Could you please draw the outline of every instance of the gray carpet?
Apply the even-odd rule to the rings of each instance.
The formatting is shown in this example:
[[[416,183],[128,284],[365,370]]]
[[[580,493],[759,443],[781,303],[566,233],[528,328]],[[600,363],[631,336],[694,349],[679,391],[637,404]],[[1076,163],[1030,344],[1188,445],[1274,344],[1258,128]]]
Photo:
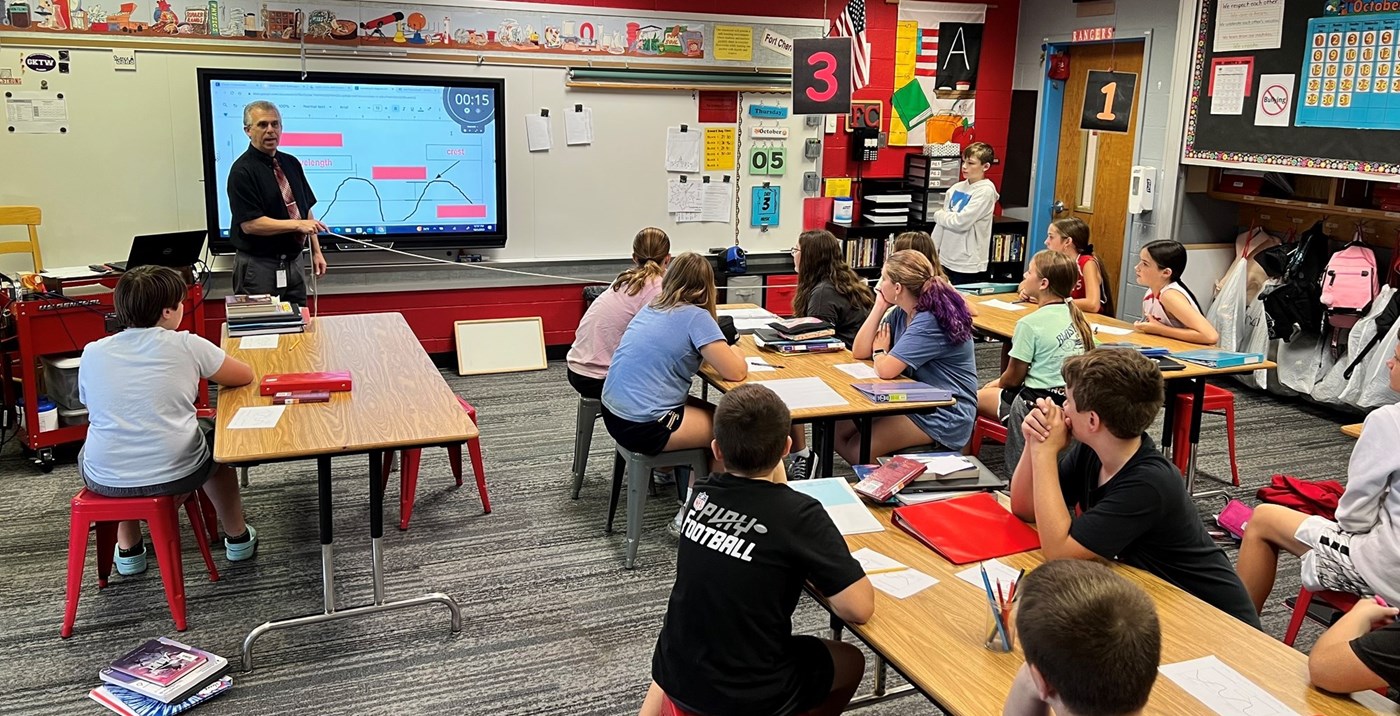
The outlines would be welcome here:
[[[575,395],[565,381],[563,362],[553,361],[545,372],[461,379],[448,369],[444,376],[478,408],[494,513],[484,516],[470,476],[462,489],[454,488],[443,450],[425,451],[411,530],[400,533],[386,516],[387,591],[390,599],[441,589],[464,606],[464,630],[451,636],[444,608],[426,608],[269,634],[258,641],[255,673],[235,676],[235,689],[199,710],[203,714],[610,714],[634,714],[648,682],[649,660],[674,574],[674,544],[664,530],[675,504],[661,497],[648,502],[646,528],[636,571],[621,570],[622,535],[603,535],[611,443],[598,426],[582,499],[568,500]],[[13,441],[0,452],[0,659],[0,713],[99,713],[86,696],[100,667],[146,638],[166,634],[235,659],[245,632],[265,620],[316,612],[321,605],[314,465],[298,463],[255,469],[244,500],[262,541],[256,560],[231,566],[216,549],[222,580],[211,584],[186,532],[185,562],[190,630],[174,633],[156,566],[142,576],[114,579],[99,592],[90,547],[75,633],[61,641],[69,499],[80,484],[69,453],[51,475],[40,474],[22,459]],[[1275,472],[1342,480],[1352,443],[1337,428],[1359,418],[1239,390],[1236,421],[1242,487],[1230,492],[1247,500]],[[342,606],[369,602],[366,466],[362,460],[336,460],[337,579]],[[1206,416],[1200,462],[1202,472],[1229,480],[1223,421]],[[805,598],[795,618],[797,630],[815,634],[826,626],[825,612]],[[938,711],[917,696],[864,711],[873,714],[932,714]],[[1296,560],[1284,558],[1275,602],[1298,589]],[[995,377],[996,346],[978,345],[983,380]],[[1264,619],[1269,633],[1281,636],[1288,612],[1272,605]],[[993,469],[1002,469],[999,446],[989,445],[982,456]],[[1305,650],[1320,631],[1309,625],[1298,642]],[[1203,514],[1224,504],[1217,498],[1201,504]],[[397,505],[397,489],[391,486],[387,514]]]

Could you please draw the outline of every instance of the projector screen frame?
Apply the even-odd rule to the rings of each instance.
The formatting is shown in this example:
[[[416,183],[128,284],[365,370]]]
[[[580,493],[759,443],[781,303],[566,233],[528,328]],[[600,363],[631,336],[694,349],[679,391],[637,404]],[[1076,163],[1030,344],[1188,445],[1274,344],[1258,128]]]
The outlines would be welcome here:
[[[217,176],[213,130],[211,86],[214,81],[225,81],[407,85],[494,90],[496,105],[493,118],[495,129],[496,232],[439,232],[425,238],[415,234],[368,235],[362,240],[402,248],[431,249],[480,249],[503,248],[508,237],[508,220],[506,187],[505,80],[501,78],[446,76],[415,76],[366,72],[309,72],[304,76],[300,71],[235,69],[201,67],[196,70],[205,207],[210,251],[215,254],[233,254],[231,239],[222,237],[218,193],[226,191],[227,176]],[[323,235],[321,241],[322,250],[338,251],[338,244],[348,244],[346,250],[365,249],[365,246]]]

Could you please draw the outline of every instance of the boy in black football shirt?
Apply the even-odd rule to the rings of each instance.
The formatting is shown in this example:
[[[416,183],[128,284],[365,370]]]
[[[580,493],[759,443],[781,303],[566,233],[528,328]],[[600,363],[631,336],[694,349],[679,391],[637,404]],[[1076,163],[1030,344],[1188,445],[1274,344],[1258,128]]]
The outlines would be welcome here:
[[[809,582],[826,597],[832,611],[846,623],[862,624],[874,613],[873,587],[819,501],[787,488],[781,460],[790,451],[790,411],[776,394],[758,384],[745,384],[724,395],[715,413],[713,450],[731,472],[711,475],[696,482],[685,514],[677,561],[677,575],[652,663],[652,683],[641,712],[642,716],[660,714],[664,697],[688,711],[705,716],[771,716],[840,714],[849,701],[864,674],[864,657],[854,645],[792,634],[791,618],[805,583]]]

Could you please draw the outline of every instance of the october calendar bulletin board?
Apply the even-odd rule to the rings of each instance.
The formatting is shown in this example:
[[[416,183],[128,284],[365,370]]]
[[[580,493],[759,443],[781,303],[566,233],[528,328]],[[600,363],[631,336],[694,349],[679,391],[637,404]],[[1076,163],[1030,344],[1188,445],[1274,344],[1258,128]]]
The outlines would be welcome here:
[[[1264,7],[1274,0],[1202,0],[1198,22],[1183,151],[1183,163],[1347,176],[1400,174],[1400,1],[1278,0],[1282,25],[1273,25],[1278,39],[1269,42],[1269,22],[1258,22],[1262,36],[1257,47],[1216,51],[1221,5]],[[1246,92],[1240,113],[1223,113],[1214,104],[1228,100],[1221,88],[1237,89],[1241,73]],[[1221,63],[1235,65],[1232,85],[1212,69]],[[1280,88],[1277,75],[1292,75],[1286,92]],[[1272,124],[1263,118],[1264,103],[1275,115]],[[1280,97],[1288,106],[1279,113]],[[1268,103],[1259,102],[1266,92]]]

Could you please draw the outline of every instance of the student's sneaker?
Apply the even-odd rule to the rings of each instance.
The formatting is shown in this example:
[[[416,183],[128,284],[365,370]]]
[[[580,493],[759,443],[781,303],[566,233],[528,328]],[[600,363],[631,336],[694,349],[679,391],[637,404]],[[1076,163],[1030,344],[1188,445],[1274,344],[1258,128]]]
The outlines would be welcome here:
[[[662,468],[652,470],[652,483],[658,487],[674,485],[675,481],[675,468]]]
[[[683,505],[674,518],[667,525],[668,534],[674,539],[679,540],[681,536],[683,522],[686,511],[686,507]]]
[[[786,471],[788,480],[808,480],[815,473],[818,462],[818,457],[814,454],[802,455],[798,454],[794,454],[788,464]]]
[[[258,542],[255,528],[250,524],[245,524],[248,537],[246,541],[235,543],[225,537],[226,557],[231,562],[247,560],[255,556]]]
[[[114,547],[115,553],[114,563],[118,574],[124,576],[131,576],[143,573],[147,570],[147,551],[143,541],[140,546],[140,551],[123,557],[122,550],[118,547]]]

